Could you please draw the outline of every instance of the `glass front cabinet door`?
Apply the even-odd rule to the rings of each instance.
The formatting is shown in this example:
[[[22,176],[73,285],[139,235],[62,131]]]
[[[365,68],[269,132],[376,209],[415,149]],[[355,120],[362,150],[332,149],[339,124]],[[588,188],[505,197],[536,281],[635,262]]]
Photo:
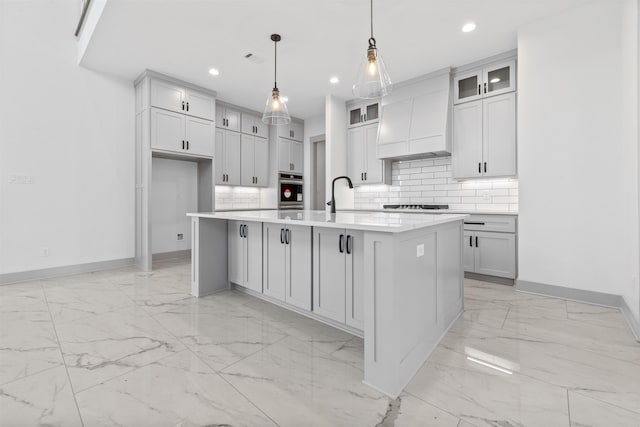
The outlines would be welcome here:
[[[474,72],[462,74],[454,78],[454,99],[456,104],[476,100],[482,98],[482,69]]]

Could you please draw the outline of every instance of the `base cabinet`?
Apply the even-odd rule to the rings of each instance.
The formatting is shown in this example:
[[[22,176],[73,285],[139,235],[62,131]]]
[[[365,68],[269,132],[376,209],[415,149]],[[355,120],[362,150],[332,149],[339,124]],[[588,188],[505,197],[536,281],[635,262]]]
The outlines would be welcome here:
[[[262,254],[262,224],[257,222],[228,221],[228,269],[229,281],[257,292],[262,292],[263,281]]]
[[[263,294],[305,310],[311,310],[311,227],[265,223],[263,228],[264,276],[264,285]]]
[[[313,251],[314,270],[313,285],[313,311],[317,314],[362,330],[363,327],[363,233],[331,228],[314,228]]]
[[[486,232],[478,231],[465,231],[463,243],[464,253],[464,270],[466,271],[485,275],[515,279],[516,275],[516,262],[515,258],[516,248],[516,241],[515,234],[511,233]]]

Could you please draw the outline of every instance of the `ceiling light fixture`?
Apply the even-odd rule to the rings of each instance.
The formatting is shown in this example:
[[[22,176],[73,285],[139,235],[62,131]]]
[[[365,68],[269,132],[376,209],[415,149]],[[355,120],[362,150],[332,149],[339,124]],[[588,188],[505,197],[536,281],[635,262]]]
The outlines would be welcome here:
[[[352,86],[353,93],[356,97],[366,99],[380,98],[390,93],[392,89],[392,83],[383,60],[377,51],[376,40],[373,35],[373,0],[371,0],[370,6],[371,14],[371,33],[368,42],[369,44],[366,55],[363,59],[359,69],[355,84]]]
[[[281,41],[281,36],[277,34],[272,34],[270,38],[274,43],[274,87],[270,95],[268,96],[262,119],[263,123],[270,125],[277,125],[288,124],[291,122],[291,118],[289,114],[285,99],[280,97],[280,93],[277,84],[277,42]]]
[[[218,69],[214,68],[210,68],[209,70],[209,74],[213,76],[218,76],[220,74]]]
[[[335,76],[334,76],[332,77],[331,77],[329,81],[331,82],[329,83],[335,84],[339,83],[339,78]]]
[[[465,24],[464,24],[461,30],[462,32],[467,33],[474,31],[476,29],[476,25],[474,22],[470,22]]]

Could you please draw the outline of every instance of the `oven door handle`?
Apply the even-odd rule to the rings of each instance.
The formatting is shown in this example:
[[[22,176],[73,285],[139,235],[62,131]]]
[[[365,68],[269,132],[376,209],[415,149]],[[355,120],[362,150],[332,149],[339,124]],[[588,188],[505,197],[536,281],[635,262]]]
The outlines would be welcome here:
[[[303,181],[301,180],[280,180],[280,184],[288,184],[303,185]]]

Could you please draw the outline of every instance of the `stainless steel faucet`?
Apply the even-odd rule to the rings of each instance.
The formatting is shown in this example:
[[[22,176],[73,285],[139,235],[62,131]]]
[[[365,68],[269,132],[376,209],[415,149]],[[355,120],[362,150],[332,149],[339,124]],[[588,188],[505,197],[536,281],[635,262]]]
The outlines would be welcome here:
[[[332,182],[332,186],[331,201],[327,202],[327,205],[331,206],[331,208],[330,212],[332,213],[336,213],[336,208],[334,192],[335,194],[335,182],[340,179],[346,179],[348,183],[350,189],[353,189],[353,185],[351,179],[347,176],[339,176],[335,178],[334,178]]]

